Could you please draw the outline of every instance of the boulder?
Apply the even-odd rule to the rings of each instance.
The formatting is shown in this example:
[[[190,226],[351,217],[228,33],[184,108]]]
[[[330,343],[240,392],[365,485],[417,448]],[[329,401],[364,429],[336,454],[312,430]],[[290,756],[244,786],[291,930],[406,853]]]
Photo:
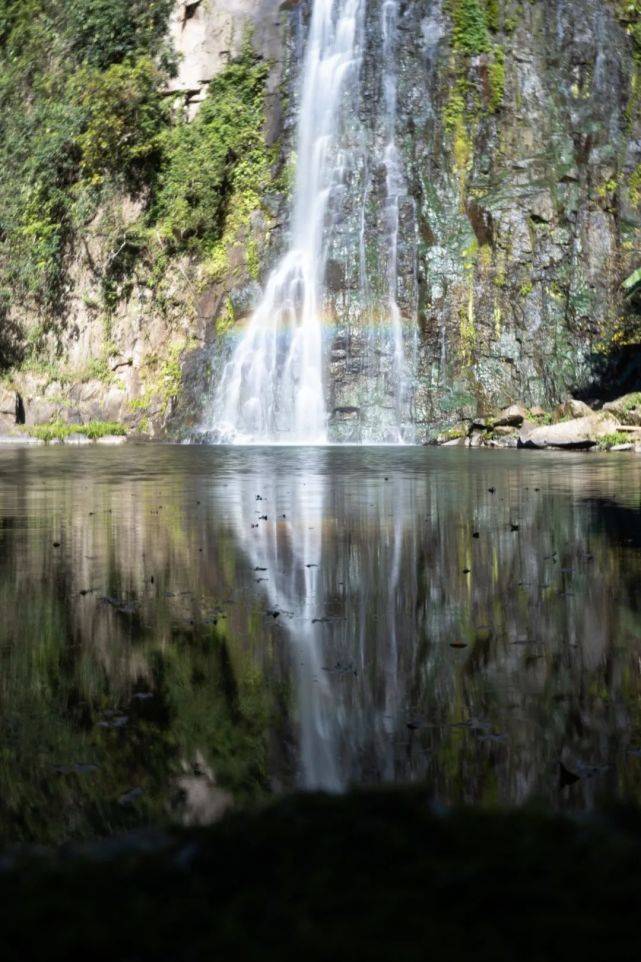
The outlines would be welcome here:
[[[528,417],[528,410],[522,405],[518,404],[514,404],[503,410],[493,422],[494,428],[507,427],[519,428]]]
[[[591,416],[594,412],[587,404],[579,400],[573,398],[569,398],[557,408],[557,414],[561,417],[567,418],[568,417],[576,419]]]
[[[641,425],[641,392],[629,394],[615,400],[607,403],[603,406],[603,410],[613,414],[622,423],[626,425]]]
[[[474,418],[470,426],[470,432],[475,431],[485,431],[494,422],[489,421],[485,418],[480,416]]]
[[[617,431],[619,423],[612,415],[592,413],[592,415],[550,425],[534,427],[528,426],[519,434],[519,447],[542,449],[548,448],[587,449],[594,447],[600,438]]]

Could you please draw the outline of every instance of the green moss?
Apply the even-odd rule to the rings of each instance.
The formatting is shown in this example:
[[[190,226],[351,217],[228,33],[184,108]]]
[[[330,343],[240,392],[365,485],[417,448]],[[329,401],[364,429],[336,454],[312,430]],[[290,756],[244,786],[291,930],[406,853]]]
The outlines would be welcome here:
[[[88,381],[91,380],[97,380],[105,383],[109,383],[115,380],[114,374],[111,369],[105,356],[91,359],[82,373],[82,380]]]
[[[635,168],[630,176],[628,184],[630,201],[633,206],[639,206],[641,203],[641,163],[635,167]]]
[[[501,7],[500,0],[485,0],[486,6],[486,11],[487,25],[492,32],[497,32],[500,27],[500,23]]]
[[[258,280],[260,269],[260,261],[258,245],[254,238],[250,238],[247,242],[245,250],[247,272],[253,280]]]
[[[476,341],[476,327],[474,297],[473,276],[472,272],[469,272],[467,302],[461,306],[459,313],[460,323],[460,346],[461,356],[465,364],[471,364]]]
[[[451,138],[454,165],[458,178],[461,195],[465,195],[468,176],[474,160],[474,143],[479,125],[484,115],[497,113],[503,101],[505,89],[505,54],[501,45],[491,43],[489,28],[498,25],[499,7],[490,3],[486,6],[479,0],[450,0],[448,7],[452,22],[452,54],[450,64],[451,83],[450,92],[443,110],[444,125]],[[469,77],[471,58],[479,54],[488,54],[487,71],[487,84],[481,88]]]
[[[491,113],[496,113],[500,108],[503,102],[505,91],[505,53],[502,47],[495,46],[493,52],[493,58],[488,68],[489,74],[489,91],[488,108]]]

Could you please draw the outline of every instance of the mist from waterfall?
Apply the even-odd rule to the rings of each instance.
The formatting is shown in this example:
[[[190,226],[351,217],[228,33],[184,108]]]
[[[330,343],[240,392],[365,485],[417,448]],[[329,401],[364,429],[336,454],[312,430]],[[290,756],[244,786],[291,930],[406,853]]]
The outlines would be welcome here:
[[[238,337],[217,385],[208,430],[214,440],[224,443],[287,443],[320,444],[328,442],[328,368],[332,337],[325,280],[329,248],[349,190],[350,140],[362,120],[358,117],[362,60],[365,42],[367,0],[314,0],[303,64],[296,141],[296,175],[288,249],[268,278],[262,298],[244,330]],[[381,344],[372,346],[372,356],[386,352],[391,358],[391,368],[386,377],[387,409],[393,409],[391,429],[386,423],[380,437],[364,435],[362,440],[399,443],[406,440],[401,424],[407,422],[408,382],[402,315],[397,299],[398,248],[400,204],[406,196],[401,159],[395,141],[397,91],[396,62],[398,0],[383,0],[380,19],[375,29],[381,40],[381,106],[378,111],[384,145],[372,147],[375,162],[384,172],[385,189],[382,205],[387,295],[383,294],[380,312],[385,321]],[[367,290],[367,278],[362,278],[361,295]],[[360,252],[354,250],[354,259],[362,258],[363,237]]]

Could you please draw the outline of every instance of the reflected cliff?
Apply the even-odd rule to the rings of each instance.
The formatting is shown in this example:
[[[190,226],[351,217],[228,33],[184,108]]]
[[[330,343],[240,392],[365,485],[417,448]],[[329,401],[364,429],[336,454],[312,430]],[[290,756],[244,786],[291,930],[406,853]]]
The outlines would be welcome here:
[[[351,785],[422,780],[438,802],[522,802],[534,796],[555,807],[588,808],[602,795],[641,799],[641,557],[640,466],[635,457],[409,449],[188,448],[134,445],[112,450],[8,449],[0,452],[0,719],[3,735],[0,762],[0,833],[3,839],[57,840],[111,832],[140,824],[213,821],[228,807],[298,788],[340,791]]]

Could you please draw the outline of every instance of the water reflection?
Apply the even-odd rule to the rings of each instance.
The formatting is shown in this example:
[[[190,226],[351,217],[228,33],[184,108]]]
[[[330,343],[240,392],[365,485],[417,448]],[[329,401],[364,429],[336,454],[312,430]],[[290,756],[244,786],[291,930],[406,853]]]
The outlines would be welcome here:
[[[5,450],[0,453],[0,724],[0,832],[3,838],[58,839],[112,831],[147,821],[211,821],[229,806],[298,787],[342,790],[348,785],[422,779],[440,802],[520,802],[537,795],[553,806],[589,808],[600,794],[639,798],[641,786],[640,464],[633,457],[383,449],[221,449],[132,446],[116,451]]]

